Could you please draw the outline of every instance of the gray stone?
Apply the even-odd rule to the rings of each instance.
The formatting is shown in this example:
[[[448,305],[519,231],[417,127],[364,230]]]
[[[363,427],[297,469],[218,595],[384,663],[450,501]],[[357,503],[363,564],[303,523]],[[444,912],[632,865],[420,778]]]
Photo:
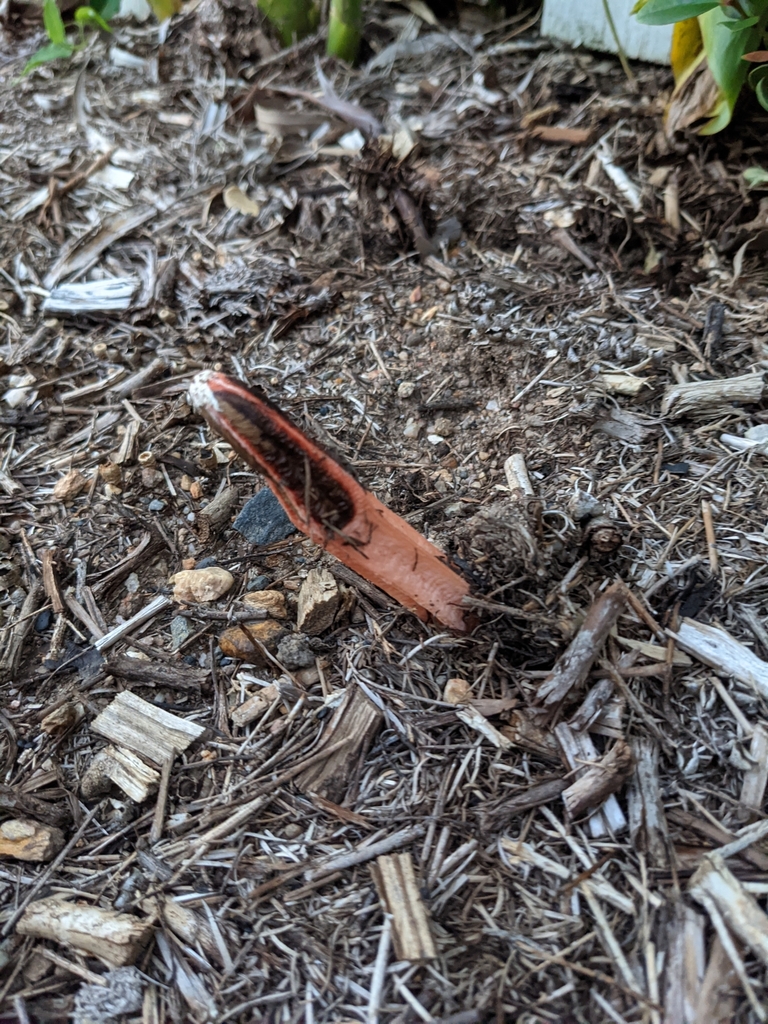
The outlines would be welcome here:
[[[249,500],[235,520],[233,526],[240,533],[254,546],[263,546],[275,543],[286,538],[296,531],[278,500],[269,488],[265,487]]]
[[[307,668],[315,665],[315,655],[310,646],[307,637],[301,634],[293,634],[281,639],[277,649],[277,660],[289,671],[295,671],[303,668]]]
[[[170,628],[173,650],[177,650],[192,633],[193,631],[189,621],[185,616],[175,616],[170,623]]]

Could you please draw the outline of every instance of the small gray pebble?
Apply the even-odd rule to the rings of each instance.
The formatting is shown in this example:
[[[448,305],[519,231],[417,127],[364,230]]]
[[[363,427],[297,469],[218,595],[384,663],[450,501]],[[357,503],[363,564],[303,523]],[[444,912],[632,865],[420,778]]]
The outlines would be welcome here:
[[[159,512],[163,511],[166,506],[165,502],[159,499],[153,499],[148,506],[148,510],[151,512]]]
[[[264,590],[272,583],[271,578],[263,574],[256,576],[247,583],[247,591],[251,592]]]
[[[201,559],[195,563],[195,569],[201,569],[213,567],[218,565],[217,559],[212,556],[208,556]]]
[[[173,649],[177,650],[186,639],[191,635],[193,631],[189,621],[185,616],[175,616],[170,623],[170,627]]]
[[[269,488],[264,488],[248,501],[233,523],[234,529],[241,533],[253,546],[263,546],[285,539],[296,531],[278,500]]]
[[[283,638],[280,642],[277,649],[277,657],[281,664],[289,671],[294,671],[313,666],[315,662],[315,655],[308,643],[307,637],[302,634],[293,634]]]

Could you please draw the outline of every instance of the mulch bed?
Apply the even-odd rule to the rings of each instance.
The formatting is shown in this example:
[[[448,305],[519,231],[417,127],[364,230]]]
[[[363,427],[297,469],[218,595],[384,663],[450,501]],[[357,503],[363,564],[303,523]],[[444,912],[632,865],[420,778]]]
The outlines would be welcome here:
[[[564,49],[538,36],[530,10],[493,24],[478,7],[445,29],[392,4],[371,8],[360,69],[335,66],[316,38],[279,53],[250,4],[201,0],[166,25],[126,23],[67,62],[15,79],[41,41],[38,26],[13,4],[0,31],[0,360],[0,762],[0,993],[2,1020],[362,1022],[697,1022],[765,1020],[768,868],[764,803],[768,752],[768,605],[764,372],[768,364],[764,199],[745,185],[744,169],[767,164],[766,117],[747,96],[731,129],[714,139],[663,135],[669,70],[637,64],[632,87],[615,58]],[[188,380],[210,367],[257,384],[391,508],[444,549],[472,583],[473,628],[462,636],[423,623],[297,533],[254,545],[232,523],[262,484],[185,402]],[[307,636],[295,624],[309,572],[324,567],[335,577],[339,602],[332,625]],[[200,565],[227,569],[235,583],[216,601],[179,603],[171,576]],[[318,90],[317,60],[339,96],[355,104],[356,127],[306,98]]]

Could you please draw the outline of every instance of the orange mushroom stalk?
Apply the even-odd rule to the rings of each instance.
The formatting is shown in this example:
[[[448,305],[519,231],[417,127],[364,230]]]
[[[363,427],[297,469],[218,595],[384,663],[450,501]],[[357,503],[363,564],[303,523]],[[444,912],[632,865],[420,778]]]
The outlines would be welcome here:
[[[294,525],[320,546],[424,620],[431,617],[440,624],[459,631],[467,630],[462,602],[469,591],[469,584],[448,566],[443,553],[363,487],[318,444],[310,439],[284,414],[259,393],[222,374],[208,370],[196,376],[188,388],[191,404],[226,441],[255,469],[262,473]]]

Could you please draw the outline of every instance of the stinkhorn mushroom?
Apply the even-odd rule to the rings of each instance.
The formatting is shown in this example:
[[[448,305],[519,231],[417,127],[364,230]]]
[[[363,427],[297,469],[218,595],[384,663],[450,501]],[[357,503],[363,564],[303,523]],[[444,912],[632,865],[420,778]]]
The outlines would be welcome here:
[[[469,592],[469,584],[449,567],[442,552],[362,486],[346,470],[263,395],[218,372],[208,371],[196,375],[189,388],[190,403],[247,462],[262,474],[285,509],[292,523],[320,546],[424,620],[431,617],[440,624],[462,632],[467,628],[462,601]]]

